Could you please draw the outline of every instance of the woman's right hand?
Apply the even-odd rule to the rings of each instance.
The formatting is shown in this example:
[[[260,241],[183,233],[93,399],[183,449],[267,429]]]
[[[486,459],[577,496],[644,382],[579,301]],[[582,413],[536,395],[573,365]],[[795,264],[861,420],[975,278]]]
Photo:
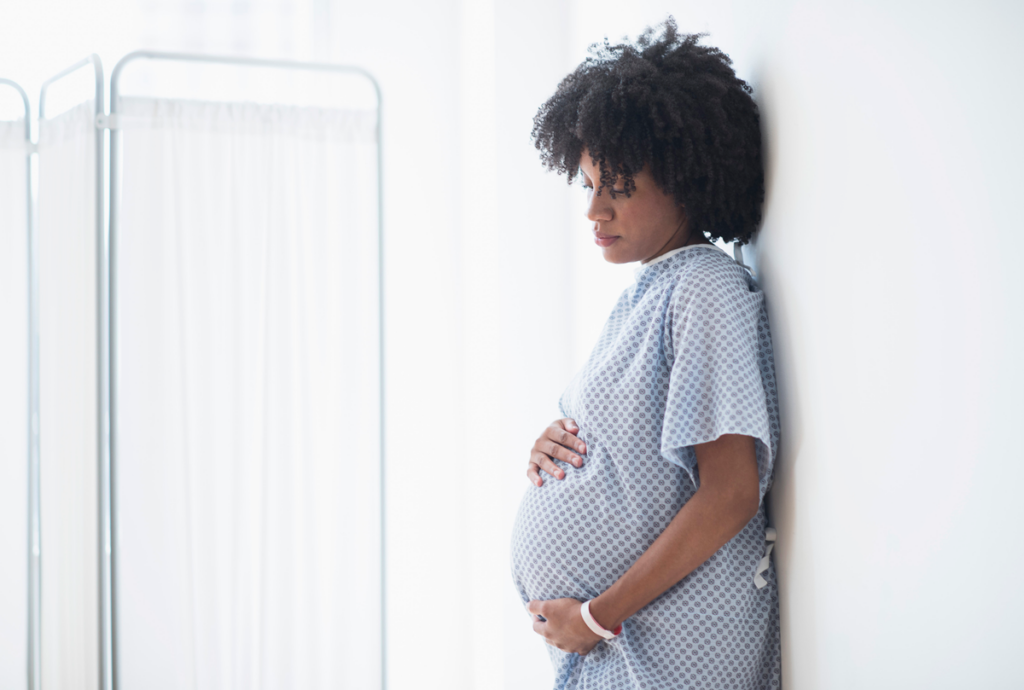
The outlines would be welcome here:
[[[573,419],[564,418],[554,422],[545,429],[532,448],[526,476],[537,486],[542,486],[543,482],[538,471],[542,470],[557,479],[563,479],[565,475],[562,469],[554,463],[553,459],[562,460],[578,468],[582,466],[582,459],[577,453],[586,454],[586,446],[576,435],[580,431]]]

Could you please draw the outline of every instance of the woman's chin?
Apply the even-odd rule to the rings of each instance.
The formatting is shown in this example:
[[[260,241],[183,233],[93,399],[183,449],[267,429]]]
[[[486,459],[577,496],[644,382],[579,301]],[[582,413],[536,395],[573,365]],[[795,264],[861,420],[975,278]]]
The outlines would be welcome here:
[[[603,259],[609,263],[618,264],[630,263],[641,259],[630,256],[628,252],[624,252],[618,247],[619,241],[610,246],[602,248]]]

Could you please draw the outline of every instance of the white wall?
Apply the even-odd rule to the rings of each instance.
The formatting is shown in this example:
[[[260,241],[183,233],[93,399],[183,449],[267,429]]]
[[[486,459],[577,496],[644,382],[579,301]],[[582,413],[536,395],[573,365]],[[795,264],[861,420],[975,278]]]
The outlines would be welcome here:
[[[1024,8],[1008,3],[940,3],[925,7],[880,2],[828,8],[799,3],[781,14],[755,69],[770,155],[768,205],[757,253],[770,300],[783,398],[784,449],[773,499],[782,587],[785,670],[789,688],[1020,686],[1014,652],[1020,650],[1024,595],[1017,583],[1024,559],[1019,548],[1020,488],[1024,473],[1019,436],[1024,410],[1019,391],[1024,382],[1024,289],[1013,274],[1024,249],[1024,224],[1016,207],[1022,183],[1019,74],[1024,55],[1017,33],[1024,24]]]

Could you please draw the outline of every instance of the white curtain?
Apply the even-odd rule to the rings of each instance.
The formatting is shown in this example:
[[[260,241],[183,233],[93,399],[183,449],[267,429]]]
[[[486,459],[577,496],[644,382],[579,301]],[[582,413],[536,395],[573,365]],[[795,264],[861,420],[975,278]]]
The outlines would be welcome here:
[[[89,100],[57,117],[40,121],[38,213],[40,303],[40,442],[42,535],[42,644],[44,689],[92,689],[98,685],[98,621],[97,392],[95,166],[94,104]]]
[[[26,193],[27,189],[26,150],[24,120],[0,123],[0,325],[0,472],[0,687],[23,688],[26,682],[27,626],[27,554],[28,350]]]
[[[122,687],[128,690],[255,688],[373,688],[379,683],[379,382],[376,127],[373,112],[126,98],[121,104],[123,204],[117,251],[118,367],[117,409],[118,601],[118,660]]]
[[[63,690],[96,688],[98,673],[98,613],[96,465],[96,304],[95,133],[92,101],[85,101],[63,115],[39,123],[39,249],[40,481],[42,519],[43,687]]]

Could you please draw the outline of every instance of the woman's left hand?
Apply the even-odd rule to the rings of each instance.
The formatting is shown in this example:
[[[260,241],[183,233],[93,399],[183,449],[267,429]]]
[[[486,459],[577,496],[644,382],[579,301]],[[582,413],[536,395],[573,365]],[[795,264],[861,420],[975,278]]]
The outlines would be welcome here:
[[[580,609],[582,601],[570,598],[543,601],[533,600],[528,603],[527,610],[532,615],[534,631],[545,637],[548,643],[565,652],[586,655],[602,638],[592,631],[583,620]],[[537,615],[544,617],[546,621],[538,620]]]

